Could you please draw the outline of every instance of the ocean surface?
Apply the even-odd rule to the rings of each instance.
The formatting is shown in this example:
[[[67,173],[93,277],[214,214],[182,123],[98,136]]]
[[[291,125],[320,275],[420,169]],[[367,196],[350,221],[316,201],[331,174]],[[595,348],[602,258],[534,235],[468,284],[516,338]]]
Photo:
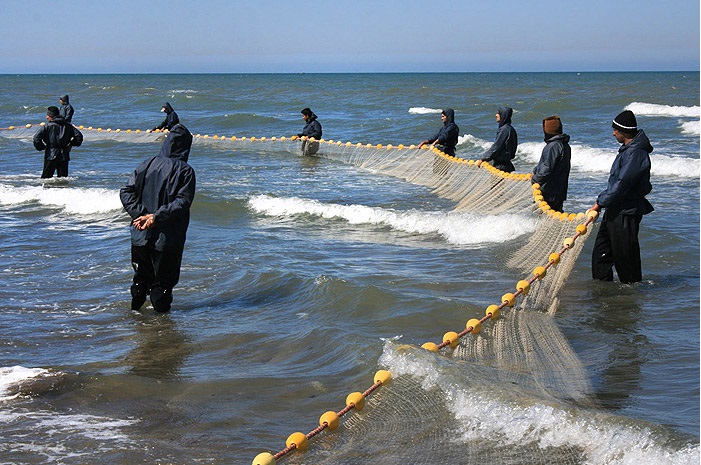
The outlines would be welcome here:
[[[138,312],[130,311],[129,222],[117,194],[139,162],[158,153],[160,143],[136,143],[95,136],[73,151],[67,180],[41,180],[42,156],[27,138],[0,130],[0,464],[248,464],[261,452],[278,453],[291,433],[312,431],[325,411],[343,409],[348,393],[368,388],[377,369],[401,372],[417,383],[413,393],[446,411],[426,421],[425,435],[401,427],[418,419],[396,407],[388,438],[371,433],[371,405],[335,431],[280,459],[280,463],[448,463],[446,451],[464,451],[465,456],[450,463],[699,464],[699,243],[700,126],[699,72],[655,73],[130,75],[0,75],[0,128],[42,123],[46,108],[67,93],[75,109],[74,124],[107,129],[150,129],[164,119],[160,108],[167,100],[193,134],[246,137],[292,137],[304,127],[300,109],[309,106],[319,117],[326,139],[374,144],[416,144],[439,130],[441,108],[454,108],[461,133],[457,156],[478,159],[495,138],[497,106],[512,106],[520,144],[515,164],[518,172],[531,172],[543,149],[541,118],[558,113],[572,142],[572,168],[566,211],[585,212],[603,189],[617,148],[610,122],[622,109],[631,109],[652,142],[653,213],[643,219],[640,235],[644,281],[634,285],[593,282],[590,273],[591,237],[560,293],[552,320],[583,365],[591,389],[589,406],[550,404],[498,383],[466,362],[461,370],[420,352],[410,365],[398,355],[397,344],[417,347],[463,325],[522,279],[501,261],[505,248],[528,239],[528,219],[497,215],[468,221],[452,212],[453,202],[437,196],[428,188],[343,163],[281,151],[233,150],[195,142],[189,161],[197,173],[197,192],[172,313],[157,316],[149,306]],[[515,442],[526,441],[531,455],[500,460]],[[577,450],[577,460],[559,461],[552,450]],[[479,457],[472,446],[477,439],[484,447]],[[430,374],[445,373],[444,386]],[[503,402],[505,390],[519,394]]]

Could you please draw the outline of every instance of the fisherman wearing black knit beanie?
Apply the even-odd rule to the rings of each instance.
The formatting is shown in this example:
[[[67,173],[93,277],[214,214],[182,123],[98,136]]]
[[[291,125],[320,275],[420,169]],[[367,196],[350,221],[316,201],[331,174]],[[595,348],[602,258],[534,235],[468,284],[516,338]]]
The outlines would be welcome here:
[[[654,150],[644,131],[638,128],[636,118],[632,111],[626,110],[616,116],[612,122],[613,134],[617,141],[622,144],[614,161],[609,176],[607,188],[600,193],[591,209],[598,212],[603,208],[605,212],[592,250],[592,278],[612,282],[614,266],[621,283],[632,283],[642,281],[640,250],[638,239],[639,226],[643,216],[655,210],[645,197],[651,192],[650,173],[651,167],[650,154]]]

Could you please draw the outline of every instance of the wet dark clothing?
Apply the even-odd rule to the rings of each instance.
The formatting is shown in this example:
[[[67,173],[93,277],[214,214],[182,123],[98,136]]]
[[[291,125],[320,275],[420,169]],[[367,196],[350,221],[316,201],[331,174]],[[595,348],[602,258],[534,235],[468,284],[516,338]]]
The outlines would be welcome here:
[[[655,210],[645,197],[651,191],[650,174],[651,164],[649,154],[654,150],[644,131],[639,130],[636,136],[627,144],[621,146],[611,168],[607,188],[598,195],[597,202],[605,211],[592,252],[592,275],[594,279],[613,281],[613,269],[614,265],[621,282],[626,283],[638,282],[642,280],[640,253],[638,238],[639,225],[643,216]]]
[[[132,219],[149,214],[154,213],[154,227],[143,231],[131,226],[132,262],[135,273],[132,288],[132,308],[139,309],[148,294],[156,311],[169,311],[172,300],[172,290],[179,280],[180,265],[182,258],[190,216],[190,208],[194,199],[196,182],[194,169],[187,163],[192,142],[192,136],[185,126],[178,124],[172,127],[161,148],[159,155],[142,162],[131,175],[127,184],[120,191],[120,198],[125,209]]]
[[[531,182],[540,184],[540,189],[544,199],[553,210],[562,212],[563,204],[567,197],[568,181],[571,165],[571,149],[569,145],[570,136],[566,134],[559,134],[546,139],[546,145],[543,149],[539,163],[534,167]]]
[[[511,161],[515,156],[518,144],[517,134],[511,123],[513,109],[509,107],[499,107],[498,112],[500,116],[499,127],[497,131],[495,141],[482,158],[483,161],[491,161],[494,167],[506,172],[513,172],[515,168]]]
[[[299,137],[305,136],[313,138],[320,140],[322,137],[322,127],[316,115],[312,112],[309,120],[304,127],[301,133],[298,134]]]
[[[167,101],[163,106],[165,109],[166,117],[162,123],[152,129],[154,130],[165,129],[169,130],[177,124],[179,124],[179,118],[177,114],[173,109],[171,105]]]
[[[60,98],[62,103],[59,109],[59,116],[63,117],[68,123],[72,122],[72,118],[74,114],[74,108],[70,105],[69,100],[69,95],[65,95]]]
[[[459,128],[454,121],[454,109],[447,109],[442,112],[446,117],[443,127],[432,137],[427,140],[429,144],[433,144],[435,142],[439,149],[448,155],[455,156],[455,149],[458,142],[459,132]]]
[[[83,141],[83,136],[80,131],[60,116],[56,116],[49,121],[36,132],[33,138],[33,144],[37,151],[44,151],[44,167],[41,178],[51,178],[56,170],[58,177],[64,177],[68,175],[68,166],[70,159],[70,151],[72,147],[77,147],[81,145]]]

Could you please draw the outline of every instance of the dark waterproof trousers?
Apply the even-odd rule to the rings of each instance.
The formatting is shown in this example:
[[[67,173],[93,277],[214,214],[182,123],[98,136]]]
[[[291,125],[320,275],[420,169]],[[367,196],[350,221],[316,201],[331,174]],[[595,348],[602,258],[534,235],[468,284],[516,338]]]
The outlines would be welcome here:
[[[132,264],[135,272],[131,288],[132,302],[132,310],[140,309],[148,295],[155,311],[160,312],[167,312],[171,309],[173,287],[178,283],[179,279],[182,257],[182,252],[177,253],[169,252],[161,252],[145,246],[131,246]]]
[[[55,159],[53,160],[44,160],[44,165],[42,174],[40,178],[52,178],[55,171],[58,177],[68,177],[68,169],[69,161],[60,161]]]
[[[615,267],[621,283],[634,283],[642,280],[640,249],[638,239],[639,226],[643,215],[631,215],[617,214],[611,215],[606,210],[592,250],[592,278],[600,280],[613,281],[613,267]]]

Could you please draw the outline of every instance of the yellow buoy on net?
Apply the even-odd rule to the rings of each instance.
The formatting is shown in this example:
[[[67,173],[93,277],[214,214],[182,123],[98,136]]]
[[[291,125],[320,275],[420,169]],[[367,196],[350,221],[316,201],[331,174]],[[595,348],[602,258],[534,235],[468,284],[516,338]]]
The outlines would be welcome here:
[[[451,348],[456,348],[460,343],[460,341],[458,333],[453,331],[450,331],[445,333],[443,337],[443,342],[447,342]]]
[[[582,235],[586,234],[587,230],[587,226],[585,224],[581,224],[576,227],[576,232]]]
[[[530,282],[526,280],[519,280],[516,286],[517,291],[521,291],[524,295],[528,294],[528,293],[530,289]]]
[[[595,210],[588,210],[586,213],[587,218],[592,219],[595,221],[599,216],[599,212]]]
[[[292,433],[287,439],[286,444],[288,448],[295,446],[297,450],[303,451],[307,450],[308,446],[308,440],[305,434],[301,432]]]
[[[346,407],[354,406],[356,410],[360,411],[364,408],[365,404],[365,397],[359,392],[353,392],[347,396],[346,401]]]
[[[392,376],[390,372],[386,370],[380,370],[375,374],[374,381],[376,383],[380,382],[382,385],[386,384],[391,380]]]
[[[502,297],[501,301],[507,304],[507,306],[512,307],[516,304],[516,299],[513,293],[507,293],[502,296]]]
[[[485,313],[486,315],[490,316],[491,319],[497,319],[500,315],[500,310],[499,306],[495,305],[491,305],[486,308]]]
[[[438,348],[437,344],[436,344],[432,342],[425,342],[421,347],[426,350],[433,352],[438,352],[439,349]]]
[[[321,415],[319,421],[319,425],[322,426],[326,425],[328,429],[332,431],[337,429],[340,424],[340,419],[337,413],[333,411],[328,411]]]
[[[572,238],[567,238],[563,241],[563,245],[567,248],[570,249],[572,248],[574,243],[574,239]]]
[[[545,277],[546,275],[546,270],[544,267],[540,266],[539,266],[534,269],[533,275],[537,277],[539,280]]]
[[[555,265],[559,264],[560,260],[560,254],[556,252],[552,252],[549,257],[549,261],[552,261],[554,265]]]
[[[466,328],[468,328],[472,327],[471,333],[474,334],[478,334],[481,332],[482,324],[480,320],[475,318],[468,320],[466,324]]]
[[[252,465],[275,465],[276,461],[273,455],[268,452],[264,452],[257,455],[254,459],[252,463]]]

